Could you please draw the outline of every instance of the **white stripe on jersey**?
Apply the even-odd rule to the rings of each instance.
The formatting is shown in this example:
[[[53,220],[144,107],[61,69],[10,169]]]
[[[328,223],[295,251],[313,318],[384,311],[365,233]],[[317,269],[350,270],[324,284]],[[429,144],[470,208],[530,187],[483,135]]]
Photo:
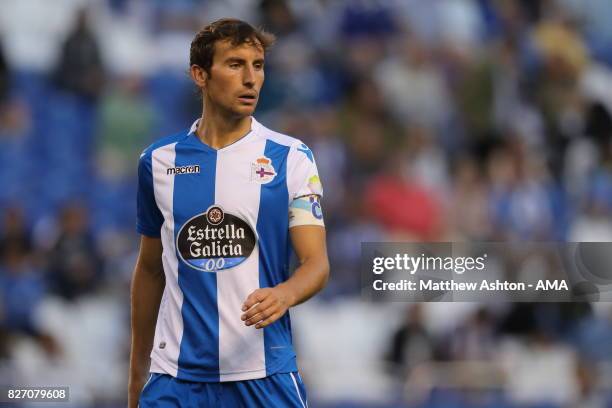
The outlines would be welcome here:
[[[244,379],[246,371],[250,378],[264,377],[266,374],[263,330],[258,330],[251,326],[246,326],[241,319],[242,312],[241,308],[248,295],[259,287],[259,249],[257,244],[251,255],[241,264],[217,274],[217,291],[219,322],[219,361],[220,381],[234,381]],[[249,143],[248,149],[219,150],[217,154],[215,193],[215,203],[223,208],[227,213],[236,214],[247,221],[255,232],[258,218],[261,186],[257,183],[240,183],[237,188],[238,180],[249,180],[251,170],[249,164],[253,157],[264,156],[265,140],[254,143]],[[242,162],[246,165],[236,165]]]
[[[178,372],[178,359],[180,351],[180,343],[183,332],[183,321],[181,311],[183,300],[183,294],[178,285],[178,260],[176,255],[174,235],[174,218],[173,211],[174,183],[172,178],[166,176],[166,169],[175,167],[175,160],[176,154],[175,150],[176,142],[156,149],[152,153],[152,172],[155,198],[158,206],[164,217],[164,223],[161,230],[161,238],[163,246],[162,262],[166,275],[166,285],[158,317],[151,357],[151,371],[165,373],[176,376]]]

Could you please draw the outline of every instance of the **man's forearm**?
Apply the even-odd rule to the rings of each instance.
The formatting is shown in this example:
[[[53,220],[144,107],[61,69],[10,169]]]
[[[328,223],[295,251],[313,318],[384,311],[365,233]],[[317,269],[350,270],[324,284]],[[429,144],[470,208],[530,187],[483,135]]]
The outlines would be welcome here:
[[[136,384],[145,379],[149,370],[150,354],[152,348],[156,322],[161,299],[165,285],[165,280],[163,274],[159,271],[151,271],[141,265],[137,265],[134,272],[131,291],[131,330],[132,334],[131,341],[130,370],[130,381]]]
[[[300,265],[289,279],[273,287],[258,288],[248,295],[243,305],[241,318],[247,326],[255,325],[256,329],[264,328],[273,323],[285,314],[290,307],[297,305],[309,299],[323,288],[327,282],[329,275],[329,263],[325,243],[325,229],[317,225],[300,225],[290,229],[293,246],[300,261]]]
[[[295,271],[293,275],[286,281],[278,285],[287,290],[290,295],[290,306],[294,306],[304,302],[324,288],[328,280],[329,274],[329,264],[326,256],[322,256],[305,260]]]

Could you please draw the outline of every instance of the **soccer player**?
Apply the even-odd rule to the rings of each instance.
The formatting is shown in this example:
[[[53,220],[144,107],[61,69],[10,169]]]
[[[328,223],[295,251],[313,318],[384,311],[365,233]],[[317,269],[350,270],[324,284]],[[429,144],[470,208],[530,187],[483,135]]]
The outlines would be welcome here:
[[[131,299],[132,336],[129,381],[129,407],[307,407],[305,389],[297,370],[288,309],[310,298],[325,286],[329,270],[320,200],[322,189],[312,152],[299,140],[267,129],[252,117],[264,79],[264,56],[275,37],[239,20],[222,19],[207,26],[195,35],[190,51],[190,74],[203,95],[203,114],[188,130],[160,140],[146,149],[140,157],[138,174],[137,229],[141,235],[140,250],[133,277]],[[300,264],[291,276],[288,269],[291,243]]]

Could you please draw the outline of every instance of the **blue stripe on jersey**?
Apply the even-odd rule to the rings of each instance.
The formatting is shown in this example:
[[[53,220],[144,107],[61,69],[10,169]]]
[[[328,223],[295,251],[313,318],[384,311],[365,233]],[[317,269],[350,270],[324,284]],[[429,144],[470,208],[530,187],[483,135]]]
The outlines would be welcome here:
[[[137,204],[137,231],[141,234],[153,237],[160,237],[160,230],[164,220],[155,200],[152,167],[152,162],[151,151],[145,151],[140,158],[138,168],[138,181]]]
[[[287,160],[290,148],[267,139],[264,154],[270,159],[277,174],[275,178],[270,182],[261,186],[260,202],[257,229],[259,240],[259,277],[260,287],[272,287],[288,279],[289,265],[289,255],[290,251],[288,229],[288,215]],[[287,313],[278,321],[264,329],[264,339],[266,370],[268,376],[288,366],[295,372],[295,355],[291,342],[291,335],[289,314]]]
[[[184,326],[178,361],[178,378],[193,380],[205,378],[210,381],[219,381],[219,319],[217,305],[217,282],[215,273],[198,271],[178,261],[178,282],[183,294],[183,305],[181,310]],[[176,159],[175,166],[200,165],[201,173],[176,176],[174,184],[174,195],[175,239],[182,225],[190,218],[196,214],[204,213],[210,206],[214,204],[217,154],[215,150],[205,147],[191,134],[188,138],[176,144]]]

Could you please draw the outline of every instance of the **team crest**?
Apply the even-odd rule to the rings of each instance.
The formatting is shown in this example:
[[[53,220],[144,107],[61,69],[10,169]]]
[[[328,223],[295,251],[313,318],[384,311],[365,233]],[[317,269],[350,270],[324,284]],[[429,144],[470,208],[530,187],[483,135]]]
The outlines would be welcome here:
[[[270,159],[264,156],[262,156],[257,159],[251,165],[251,180],[259,183],[264,184],[268,183],[274,179],[277,173],[271,163]]]

